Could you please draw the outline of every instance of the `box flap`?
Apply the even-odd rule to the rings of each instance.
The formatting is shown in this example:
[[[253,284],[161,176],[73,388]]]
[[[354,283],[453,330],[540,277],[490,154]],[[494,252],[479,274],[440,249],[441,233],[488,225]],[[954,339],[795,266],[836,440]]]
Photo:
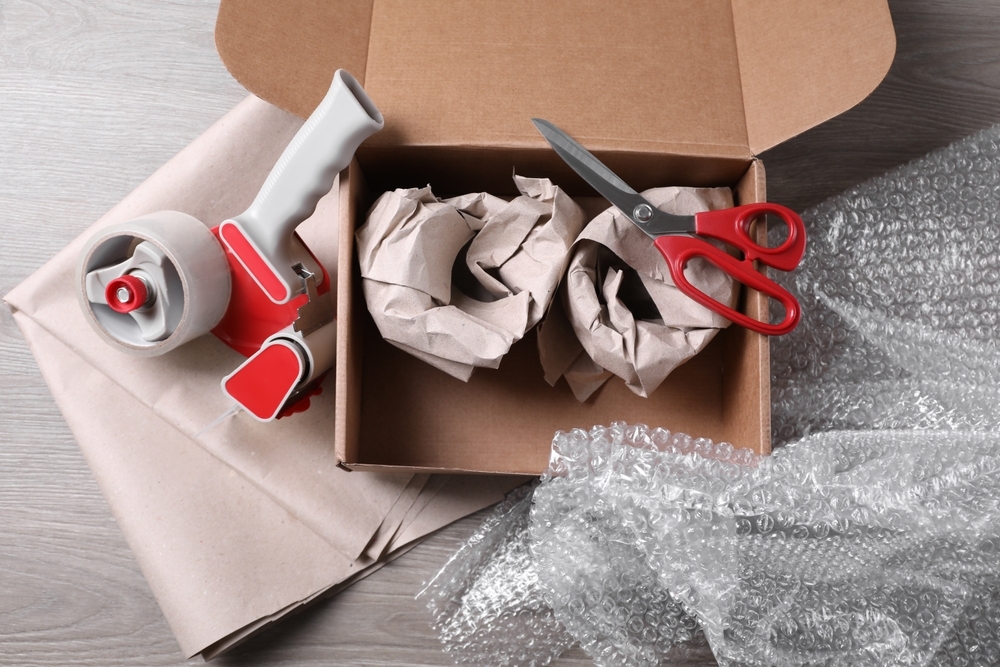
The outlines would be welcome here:
[[[539,116],[551,120],[593,150],[634,150],[644,152],[749,156],[730,0],[684,0],[581,3],[577,0],[506,0],[460,0],[452,3],[433,0],[375,0],[366,87],[388,119],[399,120],[383,137],[373,137],[372,148],[383,144],[434,145],[546,146],[528,119]]]
[[[233,75],[258,96],[303,117],[321,100],[335,68],[344,66],[360,79],[387,119],[386,129],[367,142],[364,150],[403,146],[428,146],[541,148],[545,145],[527,119],[533,116],[547,117],[592,149],[747,158],[856,104],[881,81],[894,53],[894,37],[886,0],[842,0],[830,3],[789,0],[629,0],[621,2],[455,0],[445,3],[429,0],[259,0],[251,4],[222,0],[215,34],[220,54]]]
[[[888,7],[885,2],[868,0],[838,0],[834,2],[804,2],[800,0],[733,0],[734,20],[750,149],[756,155],[855,106],[876,88],[887,73],[895,52],[895,35]]]
[[[215,32],[216,46],[222,60],[233,76],[253,94],[305,119],[319,103],[330,85],[335,69],[348,69],[363,85],[367,61],[373,0],[267,0],[255,2],[222,1],[220,5]]]

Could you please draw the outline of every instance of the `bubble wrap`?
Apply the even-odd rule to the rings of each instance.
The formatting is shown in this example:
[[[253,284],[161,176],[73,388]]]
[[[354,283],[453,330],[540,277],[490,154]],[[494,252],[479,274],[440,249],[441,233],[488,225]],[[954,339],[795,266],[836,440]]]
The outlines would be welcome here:
[[[458,662],[477,665],[515,665],[530,667],[545,665],[574,644],[573,638],[556,619],[538,584],[537,572],[529,550],[527,528],[532,496],[532,486],[515,489],[489,516],[470,539],[463,544],[418,596],[425,599],[444,647]]]
[[[651,667],[681,656],[705,642],[696,619],[683,609],[657,575],[628,520],[636,517],[646,530],[658,530],[634,514],[635,505],[619,503],[622,490],[642,494],[651,482],[661,448],[671,453],[700,451],[718,458],[715,462],[734,474],[737,465],[720,461],[751,461],[752,453],[662,430],[613,424],[610,428],[594,427],[589,433],[581,430],[556,434],[549,468],[536,492],[529,525],[530,543],[542,590],[555,615],[599,666],[638,665]],[[708,486],[725,485],[722,477],[704,480]]]
[[[995,429],[999,424],[997,380],[1000,375],[995,339],[1000,310],[1000,128],[996,126],[836,196],[803,214],[809,241],[805,260],[795,272],[774,277],[799,298],[803,308],[803,318],[794,333],[771,340],[773,435],[776,446],[818,430],[880,428]]]
[[[544,664],[574,640],[600,664],[659,665],[706,640],[721,665],[734,667],[959,666],[1000,664],[1000,420],[1000,362],[994,337],[1000,307],[1000,163],[1000,128],[993,128],[853,189],[804,213],[811,245],[799,270],[776,278],[799,297],[805,315],[795,333],[771,340],[774,442],[782,446],[766,459],[702,439],[624,424],[556,434],[551,468],[535,491],[529,516],[523,498],[517,537],[524,560],[504,574],[501,554],[482,540],[465,556],[497,564],[495,589],[530,566],[532,586],[506,599],[535,605],[502,632],[535,640],[516,658],[510,648],[480,650],[477,663],[499,665]],[[465,629],[493,627],[498,608],[485,615],[468,615]],[[477,637],[465,631],[459,653],[472,651]],[[528,633],[554,622],[563,634]],[[458,634],[444,640],[458,646]]]
[[[529,521],[524,510],[529,498],[517,500],[518,511],[496,514],[464,548],[477,557],[459,554],[430,586],[445,645],[465,662],[493,665],[542,665],[576,641],[600,665],[660,665],[676,659],[706,639],[720,664],[782,667],[899,666],[999,664],[1000,644],[1000,436],[963,432],[899,431],[835,432],[812,435],[767,457],[660,429],[618,424],[556,435],[551,468],[535,491]],[[519,524],[500,549],[484,543],[504,520]]]

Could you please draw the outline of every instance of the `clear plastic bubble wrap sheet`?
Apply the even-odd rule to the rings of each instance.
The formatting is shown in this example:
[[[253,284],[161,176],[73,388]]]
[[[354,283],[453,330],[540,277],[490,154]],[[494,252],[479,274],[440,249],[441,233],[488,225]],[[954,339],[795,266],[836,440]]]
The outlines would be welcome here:
[[[805,260],[795,272],[774,277],[799,298],[804,315],[795,332],[771,341],[773,435],[778,445],[818,430],[880,428],[993,429],[1000,425],[998,381],[1000,372],[996,343],[1000,304],[1000,129],[998,125],[832,198],[803,214],[809,240]]]
[[[720,664],[762,667],[977,665],[1000,665],[1000,437],[968,432],[900,431],[833,432],[813,435],[762,458],[726,445],[646,427],[618,425],[556,435],[551,469],[530,497],[502,506],[430,586],[431,606],[446,646],[459,661],[485,665],[544,665],[575,641],[600,665],[666,665],[706,639]]]
[[[514,665],[529,667],[545,665],[574,644],[574,640],[556,619],[539,586],[537,572],[529,549],[527,528],[532,498],[532,487],[524,486],[510,493],[505,501],[501,502],[470,539],[462,545],[421,594],[426,600],[444,647],[459,662],[477,665]]]
[[[430,603],[437,619],[463,619],[444,640],[459,660],[490,665],[542,665],[576,642],[600,665],[662,665],[707,641],[720,664],[733,667],[960,666],[1000,664],[1000,421],[1000,358],[994,341],[1000,306],[1000,129],[995,127],[837,196],[804,214],[809,236],[807,257],[797,272],[776,277],[801,300],[804,319],[792,334],[771,341],[774,454],[763,458],[729,446],[643,426],[615,425],[556,434],[550,469],[535,490],[489,519],[494,527],[467,544],[427,591],[433,597],[450,580],[449,594]],[[517,527],[498,536],[501,523]]]

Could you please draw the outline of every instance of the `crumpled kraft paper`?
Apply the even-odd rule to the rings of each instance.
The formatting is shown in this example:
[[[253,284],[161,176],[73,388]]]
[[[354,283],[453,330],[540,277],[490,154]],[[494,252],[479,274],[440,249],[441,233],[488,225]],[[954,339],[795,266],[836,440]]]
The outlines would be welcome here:
[[[615,208],[611,207],[591,220],[573,246],[565,278],[538,335],[539,352],[546,380],[551,386],[564,376],[576,397],[583,403],[613,375],[623,378],[631,391],[647,398],[675,368],[704,348],[729,321],[686,296],[673,284],[667,264],[648,236]],[[727,188],[693,188],[669,187],[648,190],[642,195],[663,211],[680,215],[733,207],[732,192]],[[684,274],[693,285],[723,304],[734,306],[740,285],[703,259],[689,261]]]
[[[582,209],[549,180],[513,176],[521,195],[509,202],[487,193],[471,194],[439,201],[428,187],[387,192],[373,205],[366,222],[355,234],[366,303],[384,339],[460,380],[468,381],[476,367],[497,368],[510,347],[540,320],[554,295],[568,258],[568,251],[586,221]]]
[[[521,481],[515,478],[478,478],[472,489],[457,479],[430,485],[428,477],[394,473],[349,473],[336,466],[333,438],[334,397],[332,380],[306,412],[264,425],[241,413],[200,434],[201,430],[231,406],[220,389],[220,379],[244,359],[209,334],[159,357],[136,358],[108,346],[87,324],[75,298],[73,276],[76,259],[86,240],[100,228],[159,210],[179,210],[212,225],[245,209],[302,120],[250,96],[147,180],[82,235],[5,297],[67,422],[79,444],[185,655],[210,657],[309,600],[349,583],[387,562],[419,538],[457,518],[501,499],[504,492]],[[336,276],[336,187],[298,232],[332,275]]]

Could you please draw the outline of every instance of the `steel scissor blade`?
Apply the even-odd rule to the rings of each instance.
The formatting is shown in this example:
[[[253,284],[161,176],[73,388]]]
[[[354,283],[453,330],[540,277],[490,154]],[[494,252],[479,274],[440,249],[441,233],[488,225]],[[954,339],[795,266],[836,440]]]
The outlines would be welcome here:
[[[648,235],[653,238],[670,233],[693,231],[693,221],[686,217],[676,216],[664,213],[651,204],[586,149],[549,121],[543,119],[533,118],[532,122],[554,150],[574,171]],[[639,218],[636,213],[646,212]]]
[[[549,121],[535,118],[532,122],[557,153],[586,181],[614,204],[613,197],[618,193],[635,196],[637,192],[633,189],[586,149]]]

